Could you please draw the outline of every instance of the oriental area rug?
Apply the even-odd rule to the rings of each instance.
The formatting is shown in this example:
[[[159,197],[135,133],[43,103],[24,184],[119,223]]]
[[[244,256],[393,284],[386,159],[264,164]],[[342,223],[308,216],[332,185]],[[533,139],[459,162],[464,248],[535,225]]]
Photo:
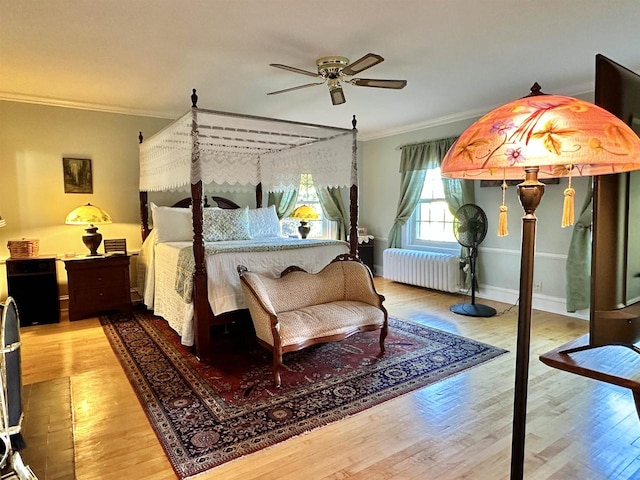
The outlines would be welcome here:
[[[271,353],[255,343],[251,325],[240,321],[216,333],[213,340],[214,357],[209,364],[200,363],[187,347],[180,345],[178,337],[162,319],[140,309],[130,314],[113,314],[101,317],[103,328],[133,387],[178,477],[183,479],[357,413],[391,399],[439,381],[503,354],[505,350],[422,325],[393,318],[389,318],[389,334],[385,342],[386,352],[382,357],[379,350],[379,332],[365,332],[354,335],[343,341],[311,346],[305,350],[285,354],[281,389],[273,386]]]

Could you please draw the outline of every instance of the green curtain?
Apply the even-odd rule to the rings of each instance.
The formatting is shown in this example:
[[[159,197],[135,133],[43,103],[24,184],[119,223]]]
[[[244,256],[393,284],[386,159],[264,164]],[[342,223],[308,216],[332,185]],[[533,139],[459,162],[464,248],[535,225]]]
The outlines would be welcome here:
[[[349,218],[345,208],[340,189],[323,187],[316,190],[319,200],[322,209],[325,217],[329,220],[336,222],[338,227],[338,240],[347,240],[347,235],[349,223]]]
[[[475,203],[475,197],[474,182],[470,180],[454,179],[442,178],[443,181],[445,196],[450,212],[454,215],[461,206],[468,203]],[[467,247],[461,246],[460,253],[460,259],[466,259],[469,255],[469,248]],[[469,268],[465,275],[465,286],[469,288],[471,284],[471,273]]]
[[[447,151],[455,141],[457,137],[451,137],[432,141],[409,145],[401,147],[401,157],[400,168],[401,178],[400,195],[395,220],[389,234],[389,247],[398,248],[402,246],[402,229],[418,204],[427,170],[439,167]],[[460,187],[461,193],[464,188]]]
[[[589,183],[587,194],[579,217],[574,227],[566,263],[566,306],[567,312],[573,312],[577,310],[589,308],[590,302],[591,258],[592,201],[593,199],[592,182]]]
[[[268,197],[268,206],[275,205],[278,218],[281,219],[287,217],[293,210],[295,208],[298,192],[297,190],[290,190],[292,191],[278,192],[269,192]]]
[[[454,215],[461,206],[468,203],[475,203],[475,198],[474,181],[469,180],[442,178],[443,182],[446,201],[450,211]]]

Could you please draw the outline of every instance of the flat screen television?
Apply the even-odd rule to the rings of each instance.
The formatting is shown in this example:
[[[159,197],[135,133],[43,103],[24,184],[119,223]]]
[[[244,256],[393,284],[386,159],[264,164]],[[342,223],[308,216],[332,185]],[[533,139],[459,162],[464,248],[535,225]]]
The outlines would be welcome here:
[[[590,315],[590,342],[591,346],[614,344],[630,345],[640,341],[640,171],[594,177],[592,241],[591,290]],[[595,104],[607,110],[628,124],[640,137],[640,75],[598,53],[596,60]]]

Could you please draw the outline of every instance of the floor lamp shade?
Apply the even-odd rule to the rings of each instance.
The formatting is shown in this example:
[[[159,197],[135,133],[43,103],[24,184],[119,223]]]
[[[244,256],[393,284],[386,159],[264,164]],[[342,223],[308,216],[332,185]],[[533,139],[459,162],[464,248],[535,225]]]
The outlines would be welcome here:
[[[640,139],[626,124],[604,109],[585,101],[569,97],[541,94],[539,85],[534,84],[530,95],[506,104],[486,114],[468,128],[458,139],[446,154],[441,166],[442,176],[452,178],[505,180],[522,179],[518,187],[518,195],[525,214],[522,218],[522,239],[514,404],[511,469],[511,479],[522,479],[524,474],[524,454],[529,361],[536,223],[535,212],[544,193],[544,185],[539,179],[559,177],[586,176],[617,173],[640,169]],[[569,186],[565,191],[565,201],[574,194],[569,181]]]
[[[89,256],[98,256],[97,250],[102,241],[102,236],[97,230],[96,224],[108,224],[112,223],[111,216],[105,211],[99,207],[89,204],[78,207],[68,214],[65,220],[65,224],[76,225],[87,225],[85,233],[82,238],[85,245],[90,251]]]

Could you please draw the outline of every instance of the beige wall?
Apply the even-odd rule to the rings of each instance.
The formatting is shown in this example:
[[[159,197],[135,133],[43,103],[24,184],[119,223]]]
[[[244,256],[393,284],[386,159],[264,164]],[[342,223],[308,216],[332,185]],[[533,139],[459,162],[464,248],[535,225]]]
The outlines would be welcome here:
[[[126,238],[129,249],[137,250],[141,243],[139,224],[138,181],[138,132],[142,130],[146,137],[162,128],[169,120],[129,115],[115,114],[14,102],[0,101],[0,214],[6,221],[6,227],[0,229],[0,260],[8,257],[7,240],[35,237],[40,240],[40,252],[44,254],[87,253],[81,238],[84,227],[64,225],[65,216],[75,207],[89,202],[105,209],[113,218],[114,224],[101,226],[99,230],[105,238]],[[87,158],[92,160],[93,194],[64,194],[62,157]],[[6,297],[6,274],[3,263],[0,273],[0,298]],[[59,261],[58,278],[65,293],[66,275]]]

